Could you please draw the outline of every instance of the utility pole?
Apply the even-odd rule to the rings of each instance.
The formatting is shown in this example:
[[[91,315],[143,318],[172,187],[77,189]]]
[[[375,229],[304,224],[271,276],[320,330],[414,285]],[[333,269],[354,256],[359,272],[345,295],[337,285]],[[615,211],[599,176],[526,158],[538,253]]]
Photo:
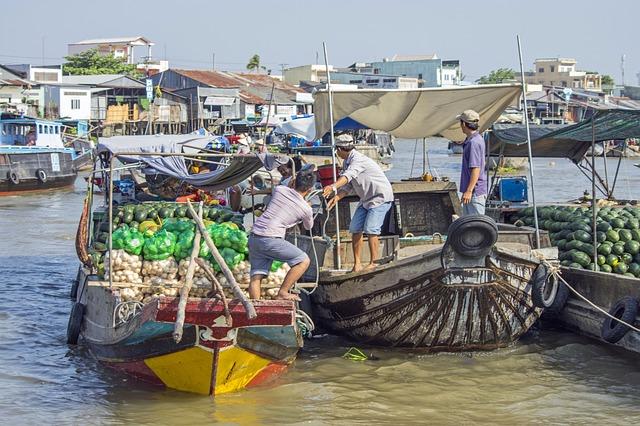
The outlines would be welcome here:
[[[212,70],[215,71],[215,52],[213,52],[212,55]]]
[[[42,59],[42,63],[41,65],[45,66],[45,38],[46,37],[42,36],[42,44],[41,48],[42,52],[41,53]]]
[[[625,84],[625,62],[626,56],[624,53],[621,58],[621,68],[622,86],[626,85]]]
[[[284,81],[284,73],[285,67],[289,64],[285,63],[280,63],[282,64],[279,64],[281,68],[281,75]]]

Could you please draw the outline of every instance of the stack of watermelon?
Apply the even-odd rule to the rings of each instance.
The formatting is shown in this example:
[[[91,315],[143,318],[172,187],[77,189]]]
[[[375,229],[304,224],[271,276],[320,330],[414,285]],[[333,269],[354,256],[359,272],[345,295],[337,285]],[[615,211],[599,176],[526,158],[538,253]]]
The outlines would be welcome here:
[[[549,231],[551,243],[559,248],[559,255],[562,265],[577,268],[596,270],[640,278],[640,208],[631,206],[621,207],[605,207],[598,211],[595,233],[597,254],[596,263],[593,262],[594,242],[594,232],[592,228],[592,210],[587,207],[559,206],[538,207],[538,217],[540,228]],[[533,207],[522,209],[513,219],[514,224],[534,225]]]

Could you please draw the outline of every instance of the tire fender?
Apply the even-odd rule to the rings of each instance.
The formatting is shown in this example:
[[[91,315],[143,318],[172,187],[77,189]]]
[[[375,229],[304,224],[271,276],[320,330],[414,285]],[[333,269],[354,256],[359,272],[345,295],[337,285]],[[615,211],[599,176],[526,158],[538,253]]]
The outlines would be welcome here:
[[[36,172],[36,177],[40,182],[45,183],[47,180],[47,175],[45,170],[43,169],[37,169]]]
[[[638,313],[638,300],[629,296],[625,296],[617,302],[613,306],[609,312],[609,314],[629,324],[633,325]],[[628,326],[610,318],[611,317],[606,317],[602,325],[601,334],[602,339],[609,343],[616,343],[624,337],[629,330]]]
[[[85,311],[85,305],[80,303],[75,302],[73,306],[70,313],[67,330],[67,343],[73,345],[77,344],[79,337]]]
[[[7,177],[10,182],[15,185],[19,184],[20,180],[18,175],[17,172],[10,170],[12,171],[7,172]]]

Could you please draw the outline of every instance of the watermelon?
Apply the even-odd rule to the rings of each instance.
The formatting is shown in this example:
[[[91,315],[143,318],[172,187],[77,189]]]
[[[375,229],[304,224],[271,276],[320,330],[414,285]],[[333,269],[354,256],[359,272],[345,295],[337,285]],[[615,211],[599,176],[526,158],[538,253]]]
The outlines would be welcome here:
[[[606,264],[606,257],[603,255],[601,254],[597,256],[597,261],[598,265],[602,266],[602,265]]]
[[[607,264],[612,267],[615,267],[619,262],[619,258],[618,256],[614,254],[611,254],[607,256]]]
[[[612,253],[617,255],[619,256],[623,254],[625,252],[624,248],[624,244],[618,243],[617,243],[612,246]]]
[[[638,254],[640,251],[640,242],[635,241],[633,240],[629,240],[631,241],[626,241],[624,247],[625,252],[634,255]]]
[[[640,264],[636,263],[637,262],[633,262],[629,264],[629,268],[628,272],[632,273],[633,275],[637,277],[640,277]]]
[[[614,267],[614,272],[619,274],[623,274],[627,273],[628,269],[628,265],[622,262],[618,262]]]
[[[631,254],[627,253],[623,253],[620,257],[621,257],[621,262],[623,262],[627,264],[629,264],[633,262],[633,257]]]
[[[598,242],[602,242],[606,240],[607,237],[605,232],[599,231],[596,232],[596,237]]]
[[[572,254],[572,258],[573,262],[577,263],[584,267],[587,267],[591,262],[591,258],[585,253],[578,251],[577,251]]]
[[[610,265],[606,264],[602,265],[601,264],[600,269],[601,271],[611,273],[612,271],[612,267]]]
[[[612,245],[603,243],[598,246],[598,253],[605,256],[611,254]]]
[[[630,241],[633,239],[632,236],[631,231],[627,229],[621,229],[619,232],[620,241],[625,241],[623,242]]]
[[[614,243],[619,241],[620,239],[619,233],[615,230],[612,229],[606,232],[607,240],[612,242]]]
[[[574,239],[583,242],[589,242],[593,241],[591,234],[583,230],[576,230],[574,233]]]
[[[625,227],[625,223],[622,219],[618,218],[615,218],[611,220],[610,223],[613,228],[623,228]]]
[[[563,260],[560,262],[561,266],[566,266],[568,267],[572,262],[569,260]]]
[[[582,269],[582,265],[578,263],[573,262],[571,263],[570,263],[569,267],[578,269]]]
[[[631,234],[634,241],[640,242],[640,230],[633,229],[635,230],[631,230]]]
[[[596,227],[597,231],[603,232],[607,233],[606,232],[612,229],[611,225],[608,223],[603,221],[603,222],[598,223]]]

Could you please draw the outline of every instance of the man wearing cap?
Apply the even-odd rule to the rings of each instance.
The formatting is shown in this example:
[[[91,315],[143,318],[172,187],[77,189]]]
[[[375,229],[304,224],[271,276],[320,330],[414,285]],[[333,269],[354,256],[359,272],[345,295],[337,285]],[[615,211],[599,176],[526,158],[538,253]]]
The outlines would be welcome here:
[[[460,126],[462,131],[466,137],[463,143],[463,154],[460,184],[460,189],[463,193],[462,198],[462,215],[484,214],[487,191],[487,177],[485,167],[485,144],[484,140],[478,131],[480,116],[475,110],[467,110],[456,117],[460,120]]]
[[[342,173],[335,183],[324,188],[323,193],[326,198],[333,196],[329,201],[328,208],[330,209],[341,199],[353,192],[359,197],[360,202],[352,218],[349,230],[353,235],[352,240],[354,258],[353,273],[362,270],[361,255],[364,233],[368,236],[370,255],[370,261],[365,269],[374,269],[379,255],[379,237],[385,217],[390,208],[394,198],[391,185],[378,164],[374,161],[356,150],[352,136],[346,134],[336,137],[336,154],[344,161]]]

